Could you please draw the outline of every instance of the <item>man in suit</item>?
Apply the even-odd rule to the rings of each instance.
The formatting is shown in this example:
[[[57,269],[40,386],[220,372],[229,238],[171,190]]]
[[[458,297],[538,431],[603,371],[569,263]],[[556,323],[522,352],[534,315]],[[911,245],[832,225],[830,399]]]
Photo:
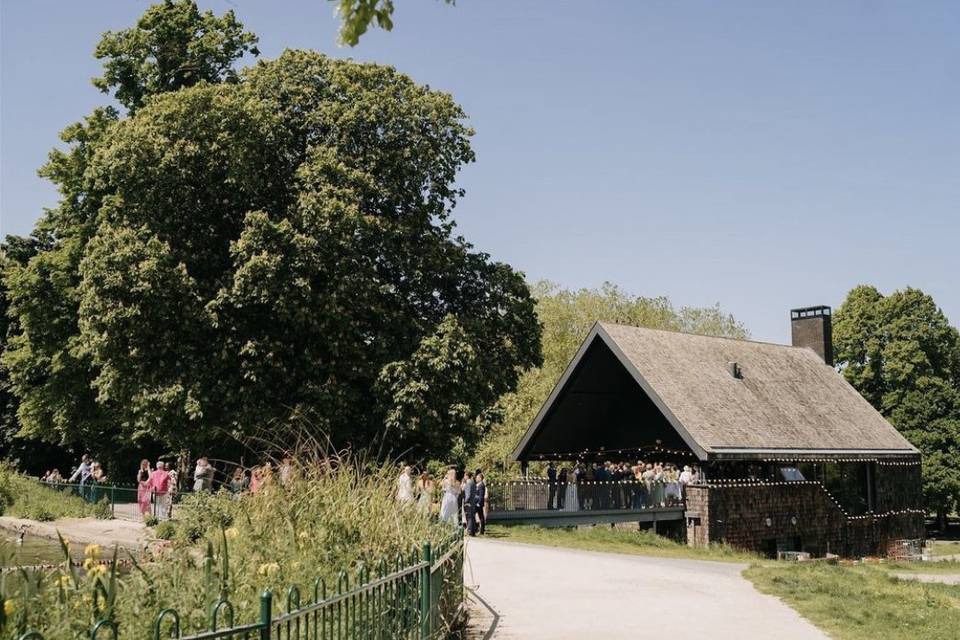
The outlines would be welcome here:
[[[464,473],[463,494],[463,511],[467,533],[471,536],[475,536],[476,530],[476,484],[472,473],[468,471]]]
[[[548,497],[547,506],[548,510],[554,509],[554,505],[557,489],[557,471],[552,462],[549,462],[547,470],[548,488]]]

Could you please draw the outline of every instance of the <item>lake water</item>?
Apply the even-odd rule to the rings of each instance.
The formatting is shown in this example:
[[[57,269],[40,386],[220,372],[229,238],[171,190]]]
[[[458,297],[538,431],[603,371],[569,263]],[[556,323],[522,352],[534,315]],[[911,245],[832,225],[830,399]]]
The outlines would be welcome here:
[[[37,536],[33,536],[28,533],[21,544],[16,544],[16,534],[10,531],[0,530],[0,566],[33,565],[59,562],[63,560],[63,553],[58,541]]]

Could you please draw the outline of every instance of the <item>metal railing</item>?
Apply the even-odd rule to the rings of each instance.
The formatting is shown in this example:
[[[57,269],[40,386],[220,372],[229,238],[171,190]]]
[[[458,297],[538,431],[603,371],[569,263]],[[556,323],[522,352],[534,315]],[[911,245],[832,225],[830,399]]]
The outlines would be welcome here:
[[[40,484],[50,489],[80,498],[94,505],[107,501],[112,518],[139,519],[143,514],[139,506],[141,491],[135,484],[108,484],[89,481],[85,483],[53,482],[38,480]],[[160,494],[151,490],[148,497],[149,513],[160,520],[169,518],[175,506],[183,496],[193,492],[189,490],[178,490]]]
[[[463,532],[458,530],[434,548],[429,543],[407,555],[400,554],[392,562],[382,559],[373,567],[364,565],[354,572],[355,586],[351,587],[350,573],[341,571],[332,590],[321,577],[312,584],[312,600],[303,603],[300,587],[294,585],[287,590],[283,613],[274,614],[275,598],[269,590],[261,593],[258,620],[243,624],[235,624],[233,604],[225,597],[210,606],[208,630],[183,636],[180,612],[170,608],[159,611],[152,625],[152,639],[207,640],[338,640],[362,638],[366,640],[428,640],[444,636],[458,621],[463,611]],[[119,640],[122,631],[114,620],[100,620],[90,629],[90,640]],[[27,631],[18,640],[44,640],[44,636],[38,631]]]
[[[539,511],[543,510],[578,511],[637,510],[655,508],[678,507],[683,505],[684,487],[680,482],[609,481],[555,482],[538,479],[497,482],[488,484],[490,512]]]

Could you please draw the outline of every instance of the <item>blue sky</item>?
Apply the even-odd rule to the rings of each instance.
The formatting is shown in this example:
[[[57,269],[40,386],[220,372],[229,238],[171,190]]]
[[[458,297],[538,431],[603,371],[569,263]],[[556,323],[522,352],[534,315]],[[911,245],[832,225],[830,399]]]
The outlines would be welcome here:
[[[666,295],[677,305],[719,304],[746,322],[756,339],[789,341],[788,308],[816,304],[839,305],[849,288],[867,282],[885,291],[912,285],[932,294],[956,326],[960,317],[960,2],[856,1],[761,2],[460,0],[454,8],[432,0],[397,0],[394,32],[369,32],[355,49],[337,47],[333,5],[322,0],[218,0],[199,3],[218,12],[231,8],[260,38],[263,57],[274,57],[284,48],[311,48],[336,56],[392,64],[422,83],[452,93],[470,115],[478,161],[460,174],[468,194],[455,211],[461,232],[480,249],[524,271],[530,279],[546,278],[570,287],[596,286],[607,279],[642,295]],[[57,194],[35,175],[61,128],[108,100],[88,83],[100,70],[91,53],[101,31],[129,27],[148,3],[129,0],[4,0],[0,6],[0,163],[0,232],[24,234]]]

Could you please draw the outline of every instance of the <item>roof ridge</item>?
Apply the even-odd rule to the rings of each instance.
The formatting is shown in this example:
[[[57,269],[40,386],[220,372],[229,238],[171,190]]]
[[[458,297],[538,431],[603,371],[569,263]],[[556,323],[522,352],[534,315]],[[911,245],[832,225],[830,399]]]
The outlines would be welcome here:
[[[742,338],[736,338],[728,336],[722,336],[691,332],[673,329],[668,329],[639,326],[614,322],[600,321],[595,322],[602,326],[612,326],[649,331],[677,334],[691,336],[740,342],[808,351],[813,351],[807,347],[802,347],[794,345]]]

